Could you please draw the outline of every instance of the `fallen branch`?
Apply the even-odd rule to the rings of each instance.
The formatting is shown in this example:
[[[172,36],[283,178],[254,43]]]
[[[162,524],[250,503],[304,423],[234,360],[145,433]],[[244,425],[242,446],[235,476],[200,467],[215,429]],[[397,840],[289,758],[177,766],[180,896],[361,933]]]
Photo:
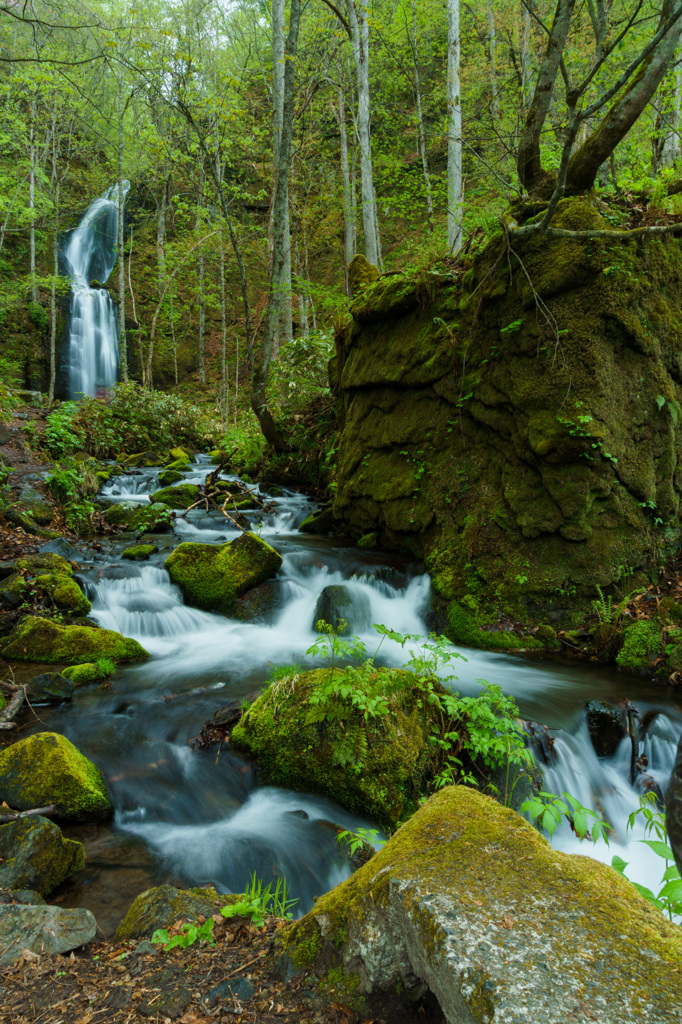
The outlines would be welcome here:
[[[45,816],[56,813],[56,807],[53,805],[44,807],[31,809],[19,812],[14,812],[7,814],[0,814],[0,824],[4,824],[9,823],[31,816],[41,815]]]
[[[4,708],[0,710],[0,728],[15,728],[16,724],[11,721],[18,713],[26,697],[26,691],[24,686],[16,687],[16,691],[9,702]]]

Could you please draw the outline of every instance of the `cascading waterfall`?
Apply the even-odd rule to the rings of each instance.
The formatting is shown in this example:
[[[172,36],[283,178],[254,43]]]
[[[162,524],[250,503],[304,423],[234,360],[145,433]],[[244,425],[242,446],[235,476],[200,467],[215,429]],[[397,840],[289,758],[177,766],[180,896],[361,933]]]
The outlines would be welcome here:
[[[93,280],[100,284],[105,284],[114,267],[118,252],[118,185],[114,185],[91,204],[78,227],[74,230],[63,254],[67,272],[72,280],[69,328],[62,364],[67,382],[69,399],[103,395],[117,382],[119,362],[117,307],[105,287],[89,287]],[[129,181],[123,181],[124,199],[130,187]]]
[[[64,733],[105,772],[116,809],[116,829],[96,850],[103,873],[99,891],[73,889],[66,905],[90,905],[103,927],[113,929],[135,895],[145,888],[171,879],[183,885],[210,882],[222,890],[242,891],[254,871],[266,881],[283,874],[304,912],[317,896],[346,876],[350,870],[337,844],[335,827],[352,828],[372,825],[319,797],[258,785],[251,765],[226,745],[216,751],[191,750],[188,741],[227,698],[239,700],[259,689],[274,665],[311,662],[304,656],[314,639],[318,598],[329,587],[342,591],[355,628],[373,655],[379,640],[370,623],[382,623],[403,634],[425,634],[430,586],[428,576],[412,574],[404,564],[379,563],[370,552],[335,545],[327,539],[299,534],[297,526],[313,508],[308,498],[288,491],[274,499],[255,489],[272,511],[246,513],[253,525],[283,555],[275,605],[268,614],[249,622],[190,608],[170,581],[162,562],[180,539],[218,544],[235,539],[239,532],[219,514],[196,510],[175,520],[175,533],[154,537],[159,548],[145,564],[120,560],[126,541],[115,541],[108,552],[79,553],[79,562],[91,564],[82,577],[98,624],[136,638],[153,655],[149,663],[118,669],[110,691],[87,687],[75,692],[72,705],[41,709],[42,726]],[[682,710],[678,701],[637,681],[584,665],[547,661],[539,662],[468,649],[450,668],[459,678],[447,683],[463,694],[479,694],[482,678],[498,683],[517,698],[523,718],[549,724],[558,758],[544,769],[544,789],[572,793],[613,825],[612,845],[580,843],[566,824],[555,834],[554,846],[609,861],[615,852],[628,862],[628,877],[656,889],[662,863],[642,840],[641,826],[628,832],[627,817],[637,808],[642,776],[631,786],[629,740],[611,758],[597,759],[584,723],[584,705],[590,699],[618,700],[624,689],[651,720],[641,748],[648,758],[648,773],[664,791],[672,766]],[[158,470],[144,469],[112,478],[102,491],[105,499],[145,504],[158,485]],[[399,667],[407,657],[403,646],[387,639],[381,646],[380,662]],[[212,468],[207,457],[199,455],[182,480],[200,484]],[[124,860],[134,880],[127,892],[121,883]]]

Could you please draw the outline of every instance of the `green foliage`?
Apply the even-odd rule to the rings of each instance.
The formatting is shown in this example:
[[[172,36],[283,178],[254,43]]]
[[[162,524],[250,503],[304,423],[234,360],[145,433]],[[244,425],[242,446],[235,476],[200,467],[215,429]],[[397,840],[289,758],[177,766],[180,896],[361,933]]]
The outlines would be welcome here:
[[[601,837],[608,843],[608,825],[600,820],[597,814],[584,806],[571,794],[564,792],[560,795],[540,791],[530,800],[523,802],[521,809],[529,815],[531,822],[539,821],[543,828],[552,836],[561,823],[562,818],[566,818],[575,834],[581,839],[590,838],[595,842]]]
[[[328,330],[313,330],[306,336],[299,336],[281,348],[279,357],[274,363],[271,371],[270,386],[273,393],[277,396],[276,401],[281,415],[288,416],[303,410],[317,397],[328,389],[328,362],[334,351],[333,334]]]
[[[237,425],[231,426],[220,438],[216,454],[229,457],[230,464],[239,472],[251,474],[255,472],[262,456],[264,444],[263,437],[255,417],[251,415],[246,415],[241,418]]]
[[[676,917],[682,917],[682,879],[675,862],[674,854],[669,844],[664,810],[660,808],[655,793],[648,793],[641,796],[639,808],[630,815],[628,821],[628,829],[632,829],[640,815],[644,820],[645,836],[654,838],[646,838],[639,841],[645,844],[660,858],[664,861],[665,867],[662,874],[660,888],[656,894],[648,888],[637,883],[631,882],[640,894],[668,916],[671,921]],[[617,856],[613,856],[612,865],[619,873],[624,875],[627,863]]]
[[[270,882],[266,887],[253,873],[249,886],[237,901],[222,908],[221,913],[225,918],[238,917],[244,917],[250,919],[251,923],[258,928],[263,927],[266,916],[274,916],[279,918],[292,919],[291,909],[298,901],[288,897],[286,880],[280,877],[276,879],[274,891]]]
[[[379,831],[375,829],[368,829],[359,827],[354,830],[343,830],[337,836],[337,840],[338,844],[345,843],[351,856],[366,843],[373,845],[379,841]],[[385,845],[382,840],[381,845]]]
[[[163,944],[164,950],[168,951],[177,947],[184,949],[198,942],[205,942],[211,945],[216,945],[212,934],[214,925],[214,919],[210,917],[200,926],[189,922],[182,925],[179,933],[169,937],[168,930],[164,928],[155,930],[151,938],[152,943]]]

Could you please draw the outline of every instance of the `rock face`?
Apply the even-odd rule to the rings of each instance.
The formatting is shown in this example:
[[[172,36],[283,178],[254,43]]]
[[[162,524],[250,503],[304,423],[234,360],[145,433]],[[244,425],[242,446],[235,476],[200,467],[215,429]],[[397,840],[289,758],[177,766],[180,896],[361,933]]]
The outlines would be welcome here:
[[[251,533],[244,533],[234,541],[220,546],[196,543],[181,543],[165,561],[165,567],[169,573],[171,581],[179,586],[187,603],[202,609],[229,613],[235,605],[236,601],[248,591],[275,575],[281,565],[282,559],[278,552],[263,540]]]
[[[372,818],[390,829],[416,809],[426,779],[434,772],[439,748],[429,742],[429,734],[436,731],[437,711],[426,700],[415,679],[405,672],[399,675],[410,684],[395,687],[391,695],[388,678],[390,713],[371,723],[365,722],[361,712],[337,700],[318,715],[308,702],[313,690],[330,676],[327,668],[298,675],[271,685],[252,705],[232,731],[231,741],[234,746],[248,751],[258,759],[259,773],[263,782],[305,792],[320,793],[352,811]]]
[[[179,890],[168,884],[142,892],[134,901],[116,933],[116,941],[123,941],[135,938],[151,937],[156,929],[173,924],[176,920],[184,918],[195,920],[201,915],[207,917],[213,915],[230,901],[230,897],[218,894],[215,889],[198,888],[189,890]]]
[[[32,890],[46,896],[63,881],[81,869],[85,862],[85,852],[81,843],[64,838],[58,826],[43,816],[33,816],[0,826],[0,888],[7,889]],[[2,908],[0,917],[6,912]]]
[[[6,660],[53,663],[81,664],[95,661],[102,656],[117,662],[144,661],[150,656],[138,642],[110,630],[77,626],[62,626],[54,621],[33,616],[27,616],[2,644],[0,650]]]
[[[339,394],[343,424],[338,448],[336,515],[355,539],[376,531],[381,545],[425,556],[437,592],[463,612],[449,626],[454,641],[466,616],[479,627],[495,621],[488,597],[496,590],[502,609],[529,622],[575,622],[602,589],[617,581],[624,565],[638,571],[657,564],[668,541],[660,523],[669,525],[671,539],[680,520],[682,421],[677,412],[682,396],[677,367],[680,334],[675,313],[682,301],[682,245],[678,240],[622,242],[614,265],[612,242],[536,238],[517,242],[520,261],[507,262],[502,239],[493,239],[457,282],[443,274],[421,282],[386,276],[364,287],[351,306],[353,321],[339,340],[333,375]],[[603,219],[586,198],[562,201],[553,223],[560,227],[599,228]],[[553,325],[536,312],[541,301]],[[484,635],[468,638],[486,647]]]
[[[294,965],[312,970],[320,979],[333,976],[338,1000],[398,990],[417,997],[427,988],[434,994],[449,1024],[520,1024],[523,1020],[553,1024],[594,1019],[603,1024],[624,1024],[636,1020],[668,1024],[680,1024],[682,933],[611,868],[584,856],[558,854],[525,820],[482,794],[465,787],[447,787],[429,800],[366,866],[318,901],[311,912],[288,929],[284,938]]]
[[[19,958],[24,947],[37,955],[65,953],[90,941],[95,937],[97,925],[93,913],[84,909],[65,909],[54,906],[37,907],[12,905],[0,910],[0,966],[9,966]]]
[[[46,732],[27,737],[5,749],[0,755],[0,799],[5,800],[11,807],[21,810],[54,805],[59,816],[66,820],[79,822],[104,820],[112,815],[113,809],[102,774],[69,740],[59,734]]]

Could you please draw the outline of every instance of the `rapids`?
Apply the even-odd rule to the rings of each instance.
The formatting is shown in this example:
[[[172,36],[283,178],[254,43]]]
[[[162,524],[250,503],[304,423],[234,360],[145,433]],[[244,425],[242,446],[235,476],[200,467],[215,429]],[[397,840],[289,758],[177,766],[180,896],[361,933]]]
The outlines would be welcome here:
[[[305,652],[316,636],[313,625],[317,597],[328,584],[347,583],[359,609],[370,608],[370,623],[382,623],[401,633],[428,634],[425,621],[430,605],[429,578],[421,569],[394,556],[372,553],[297,532],[298,525],[315,505],[303,495],[288,492],[273,500],[273,513],[247,512],[255,530],[282,553],[280,605],[267,622],[245,623],[187,607],[162,566],[170,550],[182,539],[224,544],[238,533],[222,515],[194,511],[176,520],[175,533],[153,538],[160,549],[147,564],[122,561],[119,554],[131,541],[117,538],[102,550],[63,551],[63,542],[52,542],[46,549],[62,551],[86,567],[81,577],[99,624],[136,638],[153,656],[147,664],[119,668],[110,688],[92,687],[76,690],[72,704],[40,709],[41,727],[64,733],[101,768],[110,786],[116,811],[113,827],[70,828],[68,833],[85,841],[89,860],[80,876],[62,886],[63,905],[90,907],[104,931],[111,933],[136,894],[153,884],[200,885],[210,881],[223,891],[242,891],[253,872],[265,881],[283,874],[301,912],[312,906],[313,898],[345,878],[349,870],[329,822],[348,828],[372,825],[320,798],[257,785],[251,764],[229,748],[194,751],[188,743],[214,711],[229,698],[242,698],[262,686],[273,666],[306,662]],[[545,771],[545,787],[555,792],[566,790],[606,814],[616,833],[610,845],[578,842],[566,826],[555,835],[554,844],[564,850],[596,856],[609,862],[615,852],[630,864],[629,876],[655,889],[665,865],[626,828],[627,817],[637,805],[639,792],[628,783],[629,752],[622,748],[612,760],[599,760],[594,753],[583,720],[586,700],[630,697],[642,712],[661,711],[645,742],[651,773],[665,789],[682,723],[682,704],[674,695],[641,679],[578,663],[465,650],[453,667],[460,693],[477,694],[482,678],[499,684],[518,701],[523,717],[549,725],[559,755],[555,766]],[[113,478],[102,493],[109,501],[144,501],[159,486],[157,470],[143,470]],[[405,655],[399,644],[386,641],[381,648],[381,663],[402,665]],[[198,456],[184,482],[201,482],[211,468],[206,457]],[[379,643],[371,627],[359,630],[371,655]]]

